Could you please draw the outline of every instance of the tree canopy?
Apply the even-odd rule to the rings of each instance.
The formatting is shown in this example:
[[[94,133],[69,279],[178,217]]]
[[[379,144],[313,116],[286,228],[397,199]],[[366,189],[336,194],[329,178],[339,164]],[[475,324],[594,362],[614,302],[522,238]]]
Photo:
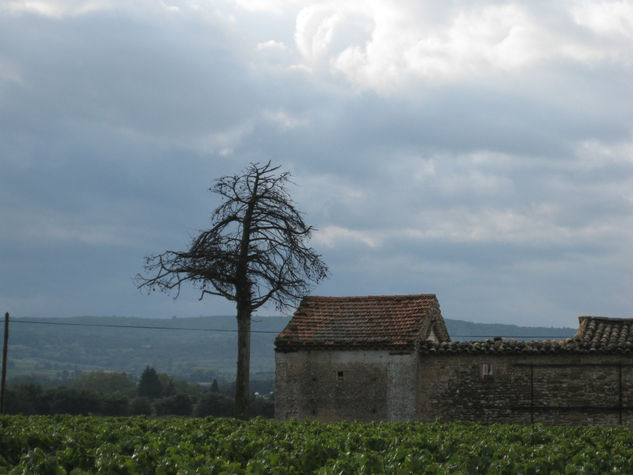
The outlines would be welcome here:
[[[147,366],[143,372],[139,381],[137,392],[140,397],[157,398],[161,396],[163,391],[163,387],[158,375],[154,368]]]

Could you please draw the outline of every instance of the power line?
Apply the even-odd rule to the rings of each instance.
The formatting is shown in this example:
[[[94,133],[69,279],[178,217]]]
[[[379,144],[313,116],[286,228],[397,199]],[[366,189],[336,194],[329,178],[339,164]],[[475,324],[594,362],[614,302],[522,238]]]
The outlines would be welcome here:
[[[237,333],[237,329],[197,328],[175,327],[167,327],[144,325],[130,325],[87,323],[54,322],[50,321],[46,322],[18,319],[13,319],[12,324],[18,323],[42,325],[65,326],[90,327],[115,328],[140,329],[165,330],[190,331],[198,331],[216,333]],[[541,339],[550,338],[569,338],[572,336],[566,335],[502,335],[502,338],[537,338]],[[454,338],[492,338],[500,335],[450,335]],[[254,330],[250,330],[250,333],[269,334],[278,334],[280,331]]]
[[[219,329],[197,328],[175,327],[168,327],[137,325],[100,324],[60,322],[49,322],[26,320],[19,320],[13,319],[12,324],[18,323],[46,325],[61,326],[94,327],[113,328],[142,329],[167,330],[192,331],[236,333],[239,330],[233,329]],[[275,334],[280,333],[277,331],[255,330],[250,330],[250,333]]]
[[[541,339],[546,338],[570,338],[574,335],[451,335],[452,338],[492,338],[496,337],[507,338],[537,338]]]

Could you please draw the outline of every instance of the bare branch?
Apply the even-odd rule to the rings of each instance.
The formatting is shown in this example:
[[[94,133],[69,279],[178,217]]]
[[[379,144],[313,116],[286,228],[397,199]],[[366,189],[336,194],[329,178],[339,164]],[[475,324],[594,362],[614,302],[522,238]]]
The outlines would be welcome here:
[[[248,365],[250,350],[248,331],[252,312],[271,301],[280,311],[290,308],[309,292],[312,285],[327,277],[328,270],[320,255],[307,245],[313,228],[305,223],[301,212],[297,210],[285,186],[290,180],[290,173],[280,171],[280,166],[273,166],[270,161],[265,164],[252,163],[239,175],[220,177],[209,190],[221,197],[221,204],[216,207],[211,216],[209,229],[201,231],[192,240],[187,251],[166,251],[161,254],[145,257],[145,275],[137,274],[136,279],[137,287],[148,292],[160,291],[168,293],[174,292],[177,299],[183,284],[188,283],[199,290],[201,300],[207,295],[221,296],[236,303],[238,324],[238,374],[236,382],[236,403],[239,417],[248,417]]]

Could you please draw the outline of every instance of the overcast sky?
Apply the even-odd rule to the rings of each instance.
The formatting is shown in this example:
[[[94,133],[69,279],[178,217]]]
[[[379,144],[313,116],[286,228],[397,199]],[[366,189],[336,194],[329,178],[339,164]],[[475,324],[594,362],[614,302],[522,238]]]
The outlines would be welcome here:
[[[176,299],[137,292],[132,277],[142,270],[144,255],[185,248],[191,236],[206,225],[218,199],[207,190],[221,176],[237,173],[251,162],[271,160],[293,173],[292,193],[307,222],[318,228],[311,242],[330,267],[330,278],[314,288],[314,295],[437,293],[444,317],[471,321],[577,327],[577,315],[633,316],[633,2],[582,0],[565,2],[443,1],[308,1],[0,0],[0,310],[19,316],[109,315],[158,317],[233,314],[233,305],[219,298],[199,302],[193,290]]]

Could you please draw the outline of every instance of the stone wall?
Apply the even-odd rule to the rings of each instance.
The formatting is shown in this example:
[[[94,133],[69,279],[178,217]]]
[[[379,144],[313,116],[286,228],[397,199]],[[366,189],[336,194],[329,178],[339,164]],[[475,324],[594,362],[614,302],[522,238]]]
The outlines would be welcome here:
[[[589,355],[557,354],[537,354],[532,356],[511,354],[434,354],[420,356],[418,384],[418,419],[425,421],[442,421],[465,420],[486,423],[523,423],[540,422],[550,424],[574,424],[633,425],[633,357],[593,354]]]
[[[370,350],[366,351],[314,351],[276,352],[275,401],[275,418],[282,420],[294,418],[301,420],[312,419],[324,421],[355,420],[360,421],[397,421],[414,419],[417,403],[417,383],[416,379],[418,359],[416,354],[391,354],[387,351]]]

